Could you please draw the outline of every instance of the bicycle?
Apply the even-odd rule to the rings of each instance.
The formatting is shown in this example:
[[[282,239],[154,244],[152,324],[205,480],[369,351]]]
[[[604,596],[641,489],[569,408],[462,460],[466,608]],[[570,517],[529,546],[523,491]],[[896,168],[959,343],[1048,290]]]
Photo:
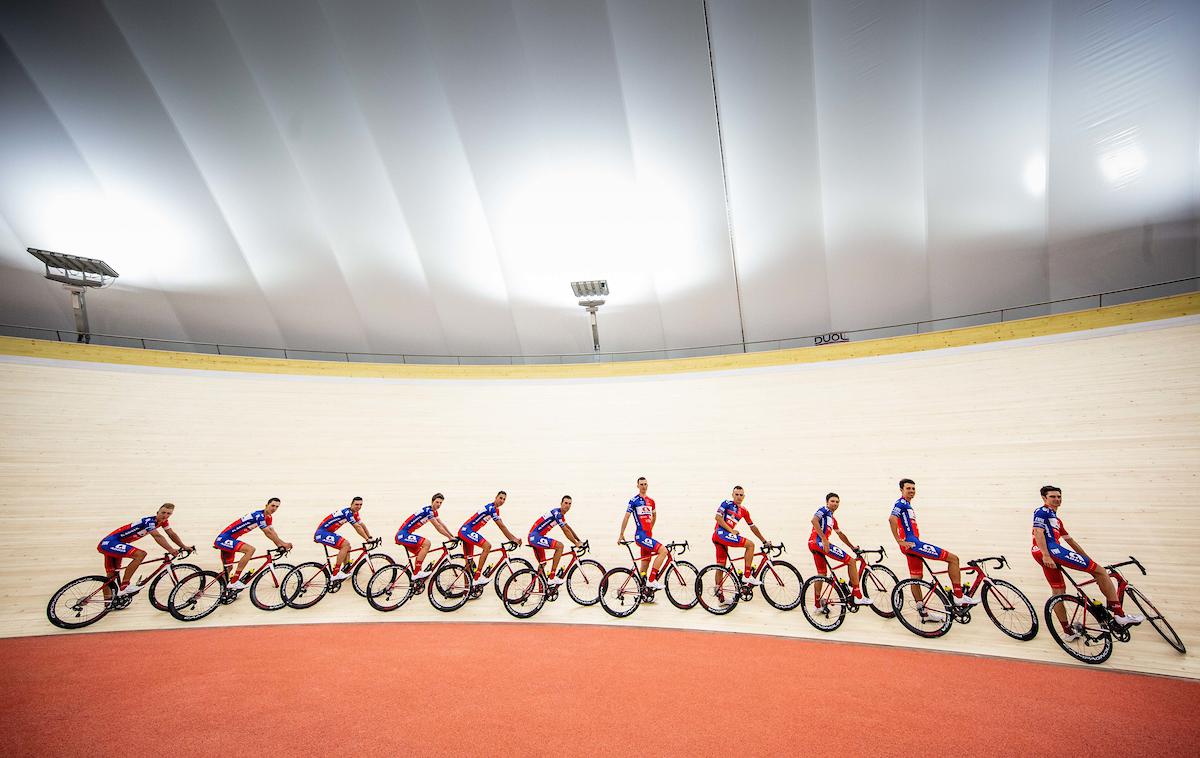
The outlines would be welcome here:
[[[801,602],[803,578],[799,570],[786,561],[772,560],[787,550],[784,545],[764,542],[760,550],[751,557],[752,575],[760,581],[763,596],[774,608],[785,611],[794,609]],[[696,592],[701,606],[713,614],[722,615],[729,613],[742,600],[748,601],[752,599],[754,586],[746,582],[740,572],[732,568],[734,559],[727,557],[724,564],[710,564],[700,571],[696,581]],[[757,566],[753,566],[753,559],[762,557]]]
[[[120,571],[111,576],[91,575],[80,577],[65,584],[52,595],[46,610],[48,620],[55,626],[65,629],[78,629],[94,623],[111,611],[125,609],[131,604],[137,593],[118,596]],[[142,587],[149,581],[149,595],[152,606],[159,611],[168,611],[170,591],[185,577],[200,568],[192,564],[177,563],[193,552],[188,548],[182,548],[173,556],[164,553],[163,558],[143,561],[142,566],[159,564],[150,574],[139,577],[135,583]]]
[[[281,594],[288,606],[297,609],[305,609],[313,606],[327,594],[334,593],[340,589],[344,580],[332,581],[332,563],[329,547],[322,543],[325,553],[325,562],[308,562],[297,565],[284,577]],[[351,550],[348,555],[348,562],[351,567],[351,583],[356,593],[363,597],[367,596],[366,586],[371,577],[380,566],[395,564],[394,560],[386,553],[370,553],[381,544],[381,538],[374,538]],[[358,552],[358,558],[352,558]]]
[[[475,585],[473,581],[474,575],[473,569],[461,564],[447,562],[433,576],[433,584],[430,595],[431,602],[436,609],[445,612],[453,612],[470,600],[476,599],[483,594],[486,584]],[[491,579],[497,596],[503,599],[503,584],[517,571],[534,567],[528,560],[510,555],[520,544],[514,541],[506,541],[488,554],[499,552],[502,556],[483,570],[481,576]],[[473,567],[475,560],[467,559]]]
[[[606,572],[600,582],[599,595],[600,602],[605,611],[616,617],[626,617],[633,613],[642,602],[654,602],[655,589],[648,587],[648,579],[637,569],[641,557],[635,557],[631,545],[636,543],[632,540],[625,540],[618,543],[625,546],[630,554],[632,568],[616,567]],[[688,541],[665,544],[668,557],[661,570],[667,596],[673,605],[682,610],[690,609],[698,603],[698,597],[696,592],[698,572],[693,564],[675,559],[676,553],[682,555],[688,548]]]
[[[540,561],[536,569],[523,569],[513,574],[506,582],[501,597],[505,608],[513,617],[528,618],[539,612],[546,602],[557,600],[560,585],[550,585],[544,568],[553,558],[546,558]],[[600,585],[605,573],[604,567],[594,559],[579,559],[589,551],[589,543],[585,540],[567,552],[570,557],[566,566],[558,569],[557,576],[564,579],[568,594],[574,602],[584,606],[595,605],[600,599]]]
[[[378,611],[385,612],[395,611],[412,597],[428,591],[432,603],[433,581],[428,581],[445,562],[462,554],[451,555],[449,551],[460,544],[460,540],[454,539],[442,543],[442,547],[431,550],[430,553],[441,553],[435,558],[428,554],[426,557],[430,570],[429,576],[413,581],[413,566],[410,554],[405,550],[408,559],[407,565],[391,564],[379,568],[368,582],[367,597],[369,604]]]
[[[223,571],[198,570],[186,577],[176,585],[170,595],[169,610],[173,617],[184,622],[196,621],[210,615],[220,605],[233,603],[240,595],[241,591],[227,588],[232,567],[237,563],[223,564]],[[261,555],[252,556],[250,563],[261,560],[265,563],[257,570],[249,570],[246,577],[252,577],[249,587],[251,601],[256,608],[267,611],[277,610],[285,606],[282,594],[282,581],[294,566],[276,561],[289,552],[286,548],[274,548]]]
[[[939,585],[935,576],[949,571],[934,572],[923,557],[922,562],[933,580],[908,578],[898,582],[892,591],[891,598],[897,617],[908,630],[922,637],[935,638],[946,634],[954,622],[965,624],[970,623],[972,606],[958,606],[952,602],[952,587]],[[975,577],[969,586],[964,586],[964,596],[973,597],[981,591],[982,604],[989,618],[1004,634],[1021,641],[1033,640],[1038,631],[1038,620],[1032,604],[1016,586],[1006,581],[988,576],[985,570],[985,563],[996,562],[997,570],[1008,565],[1004,555],[970,560],[962,569],[963,573],[974,573]],[[914,602],[908,590],[917,586],[920,597]]]
[[[805,582],[802,592],[804,600],[802,610],[809,623],[820,631],[831,632],[840,627],[844,620],[846,612],[857,613],[861,606],[854,603],[852,589],[847,580],[837,577],[836,570],[843,567],[849,572],[849,563],[834,564],[826,562],[831,573],[814,575]],[[854,550],[859,577],[859,584],[863,597],[871,601],[869,607],[878,615],[884,618],[893,618],[895,613],[892,607],[891,593],[897,582],[896,574],[882,562],[886,557],[886,550],[881,546],[877,549]],[[866,555],[878,556],[874,564],[867,564]]]
[[[1048,599],[1044,610],[1045,620],[1055,641],[1071,656],[1085,663],[1100,664],[1109,658],[1113,650],[1112,639],[1127,643],[1131,639],[1130,626],[1119,624],[1102,602],[1089,597],[1082,587],[1096,584],[1095,578],[1079,583],[1065,570],[1063,573],[1075,587],[1075,594],[1057,594]],[[1117,583],[1117,599],[1122,603],[1126,597],[1132,600],[1140,612],[1166,642],[1181,654],[1186,653],[1186,646],[1170,624],[1145,594],[1127,581],[1119,570],[1122,566],[1135,565],[1146,576],[1147,571],[1134,556],[1130,556],[1129,560],[1103,567]],[[1074,638],[1067,641],[1054,614],[1057,606],[1062,606]],[[1088,653],[1087,648],[1098,648]]]

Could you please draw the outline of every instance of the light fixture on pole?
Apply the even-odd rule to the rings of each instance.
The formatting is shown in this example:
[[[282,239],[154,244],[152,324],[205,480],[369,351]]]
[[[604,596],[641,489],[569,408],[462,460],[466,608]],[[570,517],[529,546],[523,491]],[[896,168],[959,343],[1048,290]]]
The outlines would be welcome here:
[[[594,352],[599,354],[599,343],[597,317],[597,309],[606,302],[605,298],[609,295],[607,280],[588,280],[571,282],[571,287],[574,294],[579,300],[578,304],[588,312],[592,335]]]
[[[102,260],[30,248],[26,251],[31,254],[46,266],[45,278],[62,283],[70,294],[75,321],[78,342],[90,343],[91,337],[85,298],[85,289],[107,286],[120,275]]]

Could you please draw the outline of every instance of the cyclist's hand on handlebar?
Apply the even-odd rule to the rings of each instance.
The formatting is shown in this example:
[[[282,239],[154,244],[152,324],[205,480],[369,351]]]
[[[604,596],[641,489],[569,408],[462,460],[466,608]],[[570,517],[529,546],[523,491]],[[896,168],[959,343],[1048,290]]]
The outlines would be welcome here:
[[[290,552],[293,548],[293,544],[289,542],[285,542],[282,547],[283,547]]]

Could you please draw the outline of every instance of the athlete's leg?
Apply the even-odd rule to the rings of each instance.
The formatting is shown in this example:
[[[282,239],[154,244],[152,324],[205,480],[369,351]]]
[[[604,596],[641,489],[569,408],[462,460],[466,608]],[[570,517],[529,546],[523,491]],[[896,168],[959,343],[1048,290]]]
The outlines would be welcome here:
[[[946,550],[944,556],[948,569],[948,574],[952,587],[953,592],[955,597],[960,598],[963,596],[961,578],[960,561],[957,555]]]
[[[909,577],[915,579],[923,579],[923,574],[924,566],[920,557],[906,553],[906,557],[909,569]],[[919,606],[922,602],[922,600],[919,587],[915,584],[911,584],[909,589],[914,600]]]
[[[554,553],[552,561],[551,568],[549,575],[551,579],[555,579],[557,577],[557,573],[560,561],[564,551],[564,546],[562,542],[554,539]]]
[[[130,562],[126,569],[121,586],[125,587],[130,584],[135,572],[147,555],[145,551],[134,547],[129,554]]]
[[[480,551],[480,556],[476,565],[476,569],[473,575],[475,581],[480,580],[484,569],[486,565],[486,561],[491,549],[491,545],[488,540],[482,539],[479,545]]]
[[[423,563],[423,562],[429,551],[431,546],[431,541],[423,537],[417,552],[414,568],[414,574],[420,573]]]
[[[658,543],[654,550],[655,559],[654,564],[649,576],[649,581],[653,582],[657,580],[661,572],[662,566],[666,561],[668,556],[668,552],[664,544]]]
[[[241,558],[231,579],[231,583],[236,582],[239,580],[249,561],[256,551],[253,546],[242,541],[237,548],[236,551],[242,554]]]
[[[744,541],[745,545],[744,550],[744,558],[743,577],[750,577],[753,569],[753,559],[756,549],[756,545],[748,536]]]
[[[336,576],[344,570],[348,561],[348,557],[350,552],[350,546],[349,541],[343,538],[338,547],[338,553],[333,573]]]

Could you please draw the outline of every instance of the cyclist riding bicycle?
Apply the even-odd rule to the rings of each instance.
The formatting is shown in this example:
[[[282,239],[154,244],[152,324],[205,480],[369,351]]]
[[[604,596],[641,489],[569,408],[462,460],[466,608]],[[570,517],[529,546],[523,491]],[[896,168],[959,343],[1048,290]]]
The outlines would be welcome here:
[[[720,503],[715,515],[715,523],[712,541],[715,547],[717,565],[724,565],[727,561],[733,566],[733,560],[729,555],[729,547],[744,547],[744,559],[743,582],[753,586],[761,586],[761,581],[752,576],[753,560],[756,548],[754,542],[738,532],[737,527],[738,522],[743,519],[761,541],[767,542],[765,537],[754,523],[748,509],[742,505],[745,495],[744,490],[740,485],[734,487],[731,494],[732,500],[725,500]]]
[[[922,558],[946,562],[952,587],[954,604],[961,607],[975,605],[980,602],[978,598],[964,595],[961,581],[960,560],[958,556],[944,549],[920,539],[918,526],[911,503],[916,494],[915,482],[907,477],[899,481],[901,496],[894,505],[889,520],[892,532],[901,550],[907,557],[910,578],[922,579],[924,567]],[[920,589],[915,583],[910,589],[921,615],[927,615],[920,597]]]
[[[519,546],[523,542],[510,532],[500,516],[500,509],[506,500],[507,496],[505,491],[499,491],[493,501],[485,505],[464,523],[458,531],[458,538],[462,540],[464,548],[464,559],[467,570],[473,574],[472,587],[477,587],[488,583],[488,577],[482,576],[487,557],[491,549],[491,543],[482,536],[479,530],[483,528],[489,520],[493,520],[508,539]],[[476,564],[472,557],[475,547],[481,548],[481,554]]]
[[[430,505],[409,516],[402,524],[395,537],[395,543],[402,546],[410,553],[415,553],[413,580],[423,579],[432,574],[431,570],[422,570],[422,564],[432,545],[428,539],[413,533],[427,523],[432,523],[435,529],[449,540],[455,540],[454,536],[439,518],[438,513],[445,497],[440,493],[434,493]]]
[[[257,528],[261,528],[264,534],[279,548],[293,549],[292,543],[283,541],[277,534],[273,526],[273,514],[279,509],[281,502],[279,498],[270,498],[262,509],[254,510],[228,525],[215,539],[213,547],[220,551],[222,566],[229,566],[235,562],[238,552],[242,554],[237,566],[229,580],[228,590],[243,590],[249,585],[241,580],[241,576],[256,550],[253,546],[244,542],[239,538]]]
[[[636,481],[638,492],[628,503],[621,525],[618,544],[625,542],[625,531],[631,515],[635,518],[635,533],[634,540],[640,549],[639,570],[642,576],[648,579],[647,586],[654,589],[664,589],[666,584],[658,580],[658,575],[667,557],[667,551],[663,545],[652,537],[652,533],[657,517],[655,501],[647,496],[648,482],[645,477],[639,477]],[[651,556],[655,556],[654,564],[647,578],[646,573],[650,562]]]
[[[364,500],[357,496],[352,499],[349,507],[332,512],[323,519],[314,533],[313,541],[337,549],[338,553],[331,577],[331,583],[343,581],[351,575],[346,564],[351,549],[349,541],[335,533],[343,524],[350,524],[364,540],[370,540],[371,536],[360,515]]]
[[[1140,624],[1145,618],[1137,614],[1126,614],[1118,600],[1116,587],[1105,569],[1087,556],[1084,550],[1067,532],[1064,524],[1057,514],[1062,504],[1062,490],[1055,485],[1045,485],[1040,489],[1043,505],[1034,510],[1031,555],[1041,566],[1048,582],[1055,594],[1066,593],[1065,578],[1062,572],[1064,568],[1091,574],[1107,601],[1107,607],[1116,622],[1126,626]],[[1068,642],[1078,639],[1081,633],[1070,628],[1063,605],[1059,604],[1054,609],[1059,622],[1065,633],[1064,640]]]
[[[565,494],[560,501],[560,506],[552,509],[539,518],[531,527],[528,536],[528,544],[533,548],[539,564],[546,562],[546,550],[554,550],[547,585],[561,585],[565,580],[558,576],[558,568],[564,549],[562,542],[547,536],[548,532],[557,524],[576,547],[582,542],[565,520],[565,515],[572,507],[572,497]]]
[[[835,531],[842,542],[857,552],[858,548],[845,534],[840,528],[834,514],[840,506],[840,496],[836,493],[831,492],[826,495],[825,504],[816,511],[811,521],[813,527],[808,544],[815,563],[817,572],[822,575],[832,574],[834,568],[845,564],[848,569],[853,597],[853,603],[857,605],[869,605],[872,601],[863,597],[860,586],[857,562],[843,550],[830,542],[830,534]],[[830,559],[837,561],[837,566],[831,564]]]
[[[116,596],[135,595],[143,586],[131,583],[132,576],[148,554],[130,544],[148,534],[172,557],[178,552],[159,532],[160,527],[179,549],[195,550],[194,546],[187,546],[170,526],[168,519],[174,513],[175,505],[168,502],[159,507],[155,515],[142,518],[117,528],[104,537],[97,546],[97,551],[104,555],[104,566],[107,577],[117,577],[125,557],[131,560],[119,585]],[[110,599],[111,590],[107,583],[102,591],[106,600]]]

